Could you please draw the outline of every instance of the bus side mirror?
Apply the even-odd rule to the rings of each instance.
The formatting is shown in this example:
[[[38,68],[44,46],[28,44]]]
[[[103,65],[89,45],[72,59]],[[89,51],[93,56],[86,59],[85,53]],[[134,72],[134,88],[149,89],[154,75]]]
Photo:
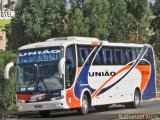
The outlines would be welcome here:
[[[7,64],[4,70],[4,77],[5,79],[9,79],[9,74],[10,68],[14,66],[14,64],[15,63],[11,62]]]

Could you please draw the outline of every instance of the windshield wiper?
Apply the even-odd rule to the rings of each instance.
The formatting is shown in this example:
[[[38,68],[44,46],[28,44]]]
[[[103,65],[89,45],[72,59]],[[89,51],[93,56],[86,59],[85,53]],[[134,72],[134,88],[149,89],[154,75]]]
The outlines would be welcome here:
[[[41,82],[46,90],[47,92],[49,90],[46,84],[43,79],[44,79],[44,74],[41,78],[40,74],[41,75],[39,68],[39,65],[37,68],[37,79],[38,77],[37,82],[37,87],[40,81]]]
[[[32,80],[30,81],[29,82],[27,86],[27,88],[31,85],[35,83],[37,80],[38,67],[38,65],[37,64],[33,65],[37,68],[35,69],[34,70],[33,75],[34,75]],[[37,74],[34,74],[35,73]]]
[[[38,82],[41,82],[46,90],[47,92],[48,90],[48,88],[46,84],[43,79],[45,78],[43,77],[38,78],[41,80]]]
[[[36,64],[35,65],[36,68],[34,72],[35,73],[37,74],[34,74],[34,76],[32,80],[30,81],[29,82],[27,86],[27,88],[31,85],[35,83],[37,88],[38,88],[39,81],[40,82],[41,82],[46,90],[47,92],[48,90],[48,88],[46,84],[43,80],[44,77],[41,77],[40,74],[39,66]]]

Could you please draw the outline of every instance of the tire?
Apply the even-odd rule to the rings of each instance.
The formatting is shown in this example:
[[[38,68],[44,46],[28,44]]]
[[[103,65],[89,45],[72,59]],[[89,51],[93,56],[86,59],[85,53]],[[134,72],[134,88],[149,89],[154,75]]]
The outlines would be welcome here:
[[[44,111],[39,111],[39,114],[42,116],[40,117],[46,118],[50,116],[50,111],[48,110]]]
[[[135,90],[134,97],[134,101],[130,103],[126,103],[125,107],[126,106],[128,108],[138,108],[140,105],[140,98],[141,100],[140,96],[140,92],[137,90]]]
[[[78,113],[82,115],[86,115],[88,113],[89,109],[89,103],[88,98],[84,93],[82,100],[82,106],[81,107],[77,109]]]

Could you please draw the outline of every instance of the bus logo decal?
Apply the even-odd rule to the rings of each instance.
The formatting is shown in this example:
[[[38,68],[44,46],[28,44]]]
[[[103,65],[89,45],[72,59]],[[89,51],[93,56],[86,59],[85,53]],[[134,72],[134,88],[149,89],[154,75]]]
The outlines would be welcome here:
[[[97,76],[95,77],[100,76],[115,76],[116,74],[117,73],[113,71],[109,72],[111,71],[106,71],[104,72],[89,72],[89,76],[92,77]]]
[[[60,50],[45,50],[41,51],[37,51],[29,52],[19,53],[19,54],[20,57],[25,56],[35,55],[39,54],[37,55],[44,54],[56,53],[60,53]]]

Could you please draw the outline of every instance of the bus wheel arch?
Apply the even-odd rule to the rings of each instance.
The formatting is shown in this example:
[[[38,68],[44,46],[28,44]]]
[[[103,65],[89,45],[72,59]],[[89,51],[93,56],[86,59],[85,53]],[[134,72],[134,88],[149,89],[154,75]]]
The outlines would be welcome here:
[[[136,87],[134,94],[135,94],[136,91],[139,92],[140,98],[141,101],[141,92],[139,87]]]
[[[85,95],[87,96],[89,104],[89,107],[91,107],[91,93],[90,95],[89,91],[85,91],[84,94]]]
[[[141,94],[140,90],[137,86],[137,89],[136,87],[133,94],[134,96],[133,101],[125,104],[126,107],[129,108],[138,108],[140,106]]]
[[[82,115],[83,115],[87,114],[91,105],[91,96],[89,91],[88,90],[84,90],[86,91],[83,91],[81,95],[82,95],[81,98],[81,103],[80,101],[81,105],[80,108],[77,109],[78,113]]]
[[[138,87],[135,89],[134,96],[134,101],[132,102],[133,106],[132,104],[133,108],[136,108],[140,106],[141,97],[141,93],[139,88]]]

